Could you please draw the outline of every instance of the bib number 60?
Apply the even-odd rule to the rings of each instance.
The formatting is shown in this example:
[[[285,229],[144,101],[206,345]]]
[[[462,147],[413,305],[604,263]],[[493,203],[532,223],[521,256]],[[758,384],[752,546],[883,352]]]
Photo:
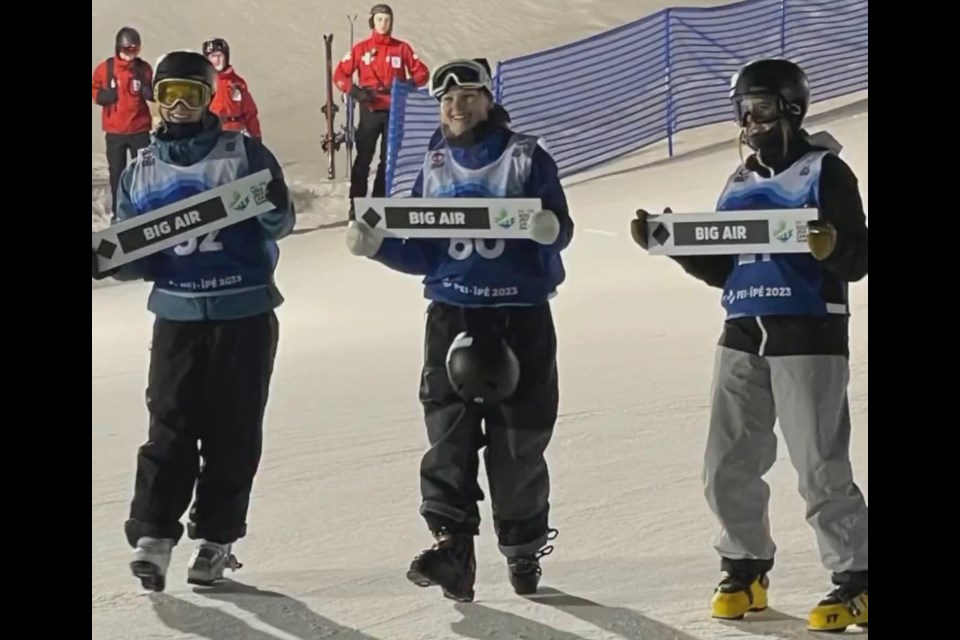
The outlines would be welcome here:
[[[447,254],[454,260],[465,260],[471,256],[475,251],[483,258],[492,260],[501,256],[505,248],[505,243],[503,239],[499,239],[491,241],[481,238],[475,239],[451,239]]]
[[[198,242],[198,238],[191,238],[184,242],[174,247],[174,252],[179,256],[188,256],[199,250],[202,253],[215,252],[223,250],[223,244],[216,239],[219,230],[215,230],[205,235]]]
[[[757,262],[758,254],[740,254],[738,258],[738,265],[752,264]],[[759,262],[771,262],[771,254],[764,254],[759,254]]]

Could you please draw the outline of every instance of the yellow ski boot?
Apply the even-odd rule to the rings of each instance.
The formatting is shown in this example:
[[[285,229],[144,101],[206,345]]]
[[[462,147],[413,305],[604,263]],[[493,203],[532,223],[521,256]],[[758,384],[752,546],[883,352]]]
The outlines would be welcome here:
[[[765,573],[754,579],[739,577],[731,574],[722,580],[716,589],[712,601],[712,618],[731,620],[741,620],[747,612],[755,612],[762,611],[767,608],[767,593],[769,586],[769,579]]]
[[[868,628],[868,605],[867,572],[851,572],[834,576],[834,583],[839,585],[810,612],[808,620],[808,629],[813,631],[830,632],[844,632],[848,626],[855,625],[864,628]]]

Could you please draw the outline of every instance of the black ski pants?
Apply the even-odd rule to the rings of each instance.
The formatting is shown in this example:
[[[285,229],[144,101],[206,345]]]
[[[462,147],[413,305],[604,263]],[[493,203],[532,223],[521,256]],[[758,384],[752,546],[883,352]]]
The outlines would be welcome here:
[[[377,148],[379,138],[380,158],[373,186],[372,197],[386,197],[386,189],[387,129],[389,118],[389,111],[372,111],[359,104],[359,121],[355,135],[356,152],[351,173],[350,198],[363,197],[367,196],[370,165]]]
[[[272,312],[239,320],[178,322],[157,318],[154,327],[146,398],[149,415],[148,440],[138,450],[135,490],[125,531],[131,547],[143,536],[180,540],[183,534],[181,519],[196,489],[196,498],[190,513],[189,537],[228,545],[245,535],[250,494],[261,456],[263,420],[278,342],[278,320]]]
[[[549,303],[536,306],[473,310],[432,301],[426,316],[425,355],[420,392],[430,448],[422,458],[420,477],[422,501],[420,512],[431,530],[478,535],[480,519],[477,503],[485,497],[478,483],[479,450],[484,447],[484,461],[488,477],[494,523],[500,551],[506,557],[532,555],[547,543],[550,482],[544,453],[552,437],[559,404],[556,333]],[[448,380],[445,362],[448,349],[458,333],[466,329],[469,314],[473,324],[478,316],[486,322],[497,322],[520,363],[520,380],[515,394],[500,406],[485,407],[461,400]]]
[[[141,132],[133,134],[125,134],[105,133],[105,153],[108,164],[112,213],[116,213],[116,196],[120,181],[121,174],[127,165],[129,159],[135,158],[138,151],[150,144],[150,132]]]

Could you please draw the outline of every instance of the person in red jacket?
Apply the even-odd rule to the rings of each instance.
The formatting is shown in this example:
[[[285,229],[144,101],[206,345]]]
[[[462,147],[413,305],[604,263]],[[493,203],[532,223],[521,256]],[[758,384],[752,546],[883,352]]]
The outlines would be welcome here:
[[[230,62],[230,46],[224,38],[213,38],[203,43],[202,52],[218,71],[218,82],[210,110],[220,118],[223,129],[241,131],[253,137],[260,139],[262,135],[258,114],[258,109],[245,80],[237,74]]]
[[[333,81],[341,91],[350,95],[360,104],[359,121],[355,135],[356,154],[351,173],[350,197],[352,210],[353,198],[367,196],[369,169],[380,138],[380,159],[373,187],[372,197],[384,197],[386,190],[385,180],[387,128],[390,105],[390,92],[394,79],[408,82],[416,87],[423,87],[429,79],[429,70],[407,42],[392,38],[393,12],[390,6],[378,3],[371,8],[368,24],[373,31],[370,37],[357,43],[337,65]],[[358,74],[358,84],[354,84],[353,75]]]
[[[99,63],[94,71],[92,81],[92,97],[94,102],[102,108],[102,128],[105,133],[105,151],[109,169],[112,209],[115,214],[116,191],[123,171],[130,157],[135,157],[139,149],[149,146],[152,117],[147,103],[153,101],[152,88],[153,70],[151,65],[140,58],[141,40],[139,33],[131,27],[123,27],[116,33],[114,56]]]

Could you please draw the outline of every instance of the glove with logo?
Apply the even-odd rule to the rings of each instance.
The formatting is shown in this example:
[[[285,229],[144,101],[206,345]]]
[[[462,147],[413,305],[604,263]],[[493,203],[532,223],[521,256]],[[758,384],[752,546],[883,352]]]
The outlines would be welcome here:
[[[540,210],[532,215],[529,221],[531,238],[536,242],[543,245],[549,245],[554,243],[558,238],[560,231],[560,222],[556,214],[549,210]]]
[[[379,250],[383,240],[382,236],[376,234],[364,221],[349,220],[345,238],[348,250],[355,256],[361,256],[372,258]]]
[[[836,247],[837,237],[837,232],[834,226],[828,222],[818,220],[808,222],[808,229],[807,242],[813,256],[818,260],[822,261],[830,257],[833,253]]]
[[[647,219],[650,214],[645,210],[639,208],[636,212],[636,219],[631,221],[631,235],[635,243],[645,250],[648,250],[647,231]],[[663,210],[663,213],[672,213],[671,209],[668,207]]]

